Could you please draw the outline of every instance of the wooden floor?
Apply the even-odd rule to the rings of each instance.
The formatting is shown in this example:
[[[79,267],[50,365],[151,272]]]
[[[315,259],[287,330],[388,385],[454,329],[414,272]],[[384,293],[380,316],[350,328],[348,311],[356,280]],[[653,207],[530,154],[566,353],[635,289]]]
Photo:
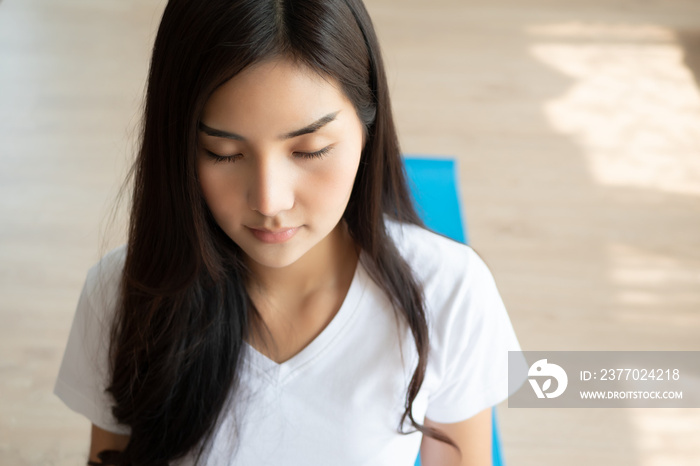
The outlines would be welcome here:
[[[384,49],[404,152],[455,156],[459,159],[462,195],[472,244],[492,268],[524,350],[700,350],[700,2],[689,0],[471,0],[367,0]],[[64,407],[51,391],[86,270],[106,249],[123,241],[123,209],[114,202],[132,155],[149,52],[164,2],[149,0],[3,0],[0,9],[0,465],[84,465],[89,423]],[[700,464],[700,410],[588,409],[508,409],[504,403],[498,410],[508,465],[592,465],[687,466]]]

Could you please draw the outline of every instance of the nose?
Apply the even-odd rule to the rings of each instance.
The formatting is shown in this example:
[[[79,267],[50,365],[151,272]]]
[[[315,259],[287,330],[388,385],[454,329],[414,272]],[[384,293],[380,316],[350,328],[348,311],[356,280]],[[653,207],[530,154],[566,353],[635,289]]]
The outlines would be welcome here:
[[[294,204],[293,173],[283,162],[273,160],[269,157],[265,157],[260,159],[256,165],[253,176],[251,178],[248,193],[248,201],[250,208],[268,217],[273,217],[284,211],[291,209]]]

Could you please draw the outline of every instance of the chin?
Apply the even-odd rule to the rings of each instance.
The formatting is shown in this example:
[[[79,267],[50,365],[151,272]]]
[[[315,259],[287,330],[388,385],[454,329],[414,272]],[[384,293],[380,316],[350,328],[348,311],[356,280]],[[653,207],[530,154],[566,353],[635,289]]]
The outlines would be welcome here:
[[[298,253],[284,252],[281,251],[277,253],[273,252],[262,254],[254,252],[250,253],[243,248],[243,252],[247,255],[248,259],[257,264],[264,267],[278,269],[287,267],[298,261],[303,255]]]

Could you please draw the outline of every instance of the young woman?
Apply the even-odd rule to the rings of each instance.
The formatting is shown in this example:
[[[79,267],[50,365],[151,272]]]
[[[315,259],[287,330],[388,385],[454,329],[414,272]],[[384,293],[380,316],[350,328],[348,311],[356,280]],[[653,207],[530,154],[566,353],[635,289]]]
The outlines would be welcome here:
[[[507,351],[520,348],[489,270],[472,249],[423,229],[411,203],[391,113],[385,73],[370,18],[360,0],[170,0],[165,10],[154,46],[148,84],[140,152],[135,165],[133,199],[128,244],[109,253],[87,275],[54,393],[93,423],[89,464],[162,465],[412,465],[419,451],[424,465],[491,465],[491,407],[507,397]]]

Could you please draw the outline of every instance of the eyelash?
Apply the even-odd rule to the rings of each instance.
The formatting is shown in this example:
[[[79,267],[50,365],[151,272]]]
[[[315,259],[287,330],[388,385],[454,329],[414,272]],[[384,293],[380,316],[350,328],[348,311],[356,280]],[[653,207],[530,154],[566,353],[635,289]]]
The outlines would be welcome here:
[[[295,152],[300,158],[309,159],[318,159],[322,158],[329,153],[333,146],[327,146],[321,150],[309,153],[303,152]],[[230,162],[232,163],[239,159],[242,155],[238,154],[230,156],[221,156],[217,154],[205,149],[208,156],[214,159],[215,163],[224,162]]]

